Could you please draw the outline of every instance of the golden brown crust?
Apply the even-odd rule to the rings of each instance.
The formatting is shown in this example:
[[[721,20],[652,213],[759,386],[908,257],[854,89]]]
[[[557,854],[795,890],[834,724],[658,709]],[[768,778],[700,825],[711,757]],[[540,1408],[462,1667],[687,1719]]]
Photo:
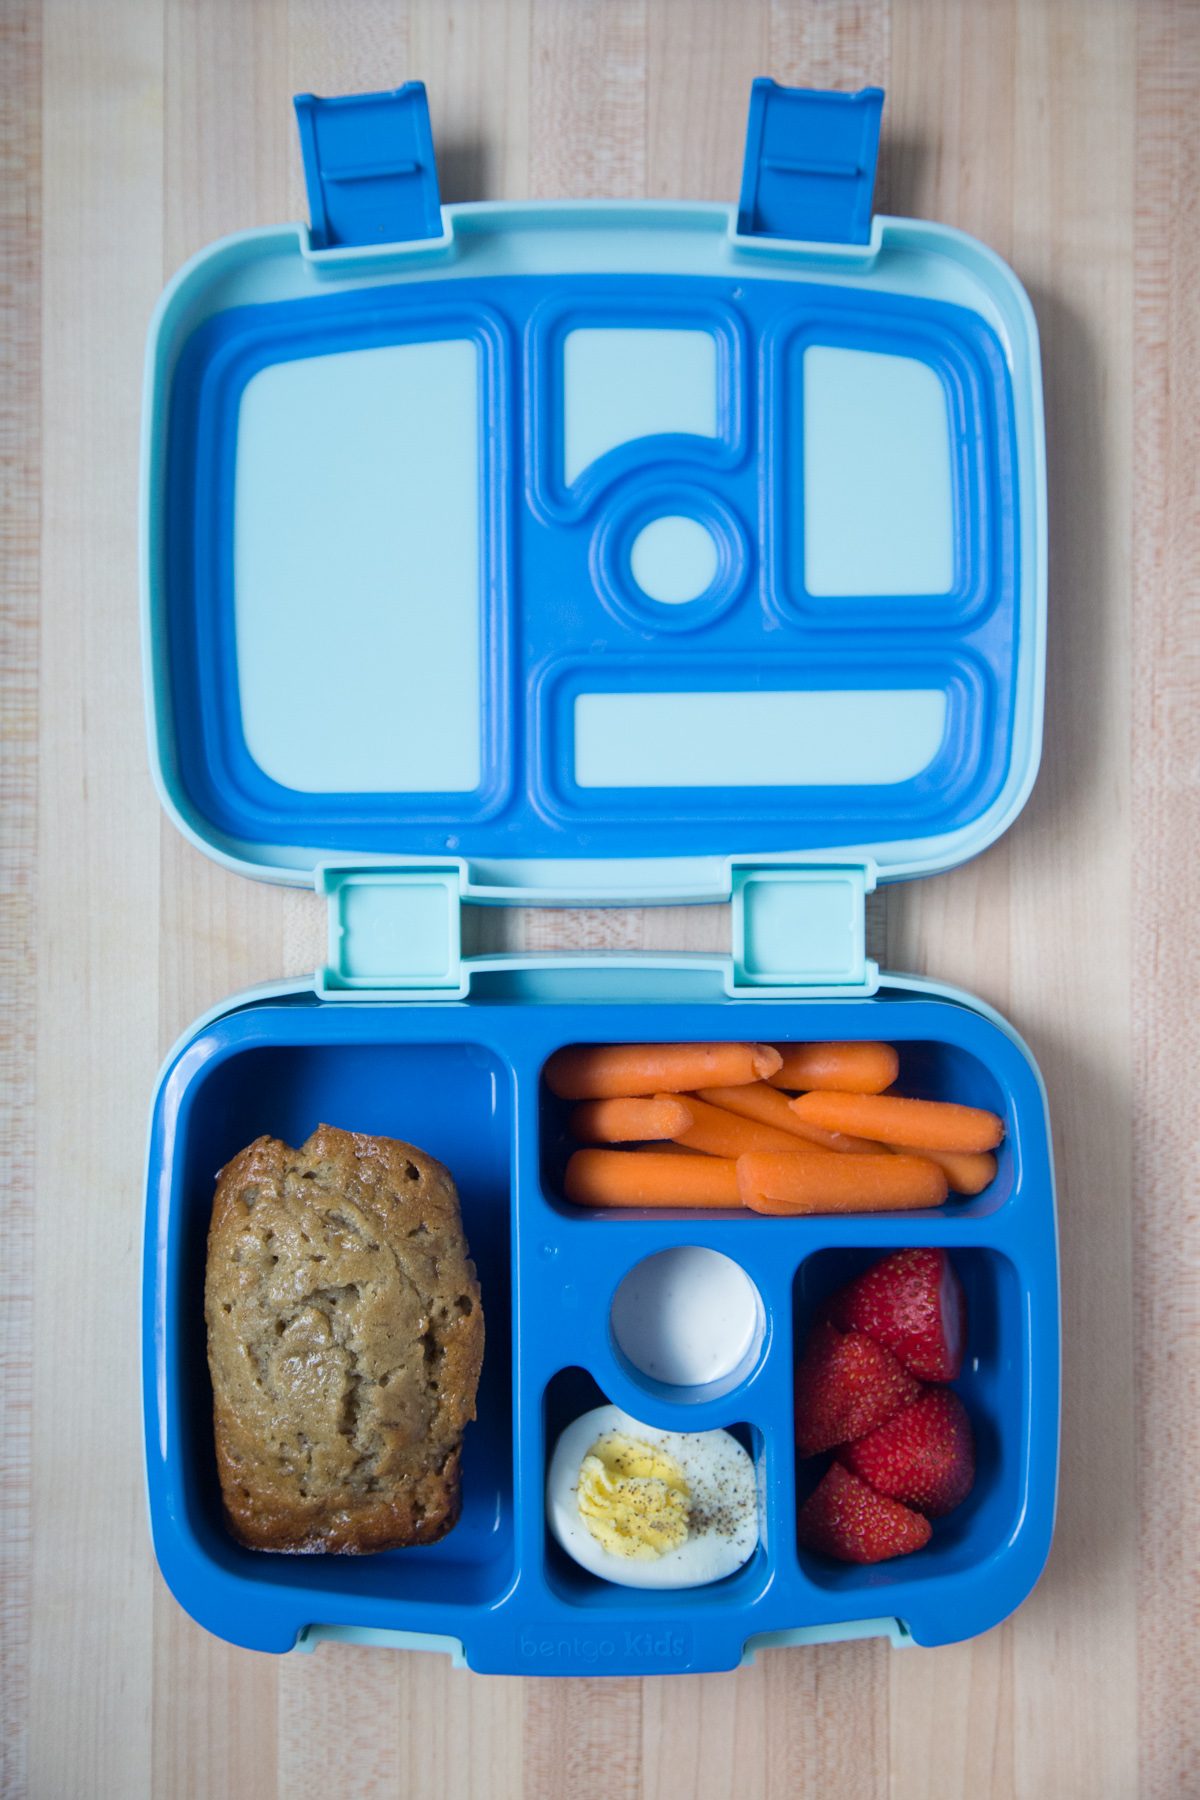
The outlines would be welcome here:
[[[369,1552],[435,1542],[455,1525],[460,1510],[460,1449],[464,1424],[474,1416],[484,1332],[480,1293],[462,1230],[457,1191],[445,1166],[409,1144],[320,1126],[300,1151],[265,1136],[232,1159],[218,1178],[209,1237],[205,1303],[218,1467],[228,1528],[246,1547],[290,1552]]]

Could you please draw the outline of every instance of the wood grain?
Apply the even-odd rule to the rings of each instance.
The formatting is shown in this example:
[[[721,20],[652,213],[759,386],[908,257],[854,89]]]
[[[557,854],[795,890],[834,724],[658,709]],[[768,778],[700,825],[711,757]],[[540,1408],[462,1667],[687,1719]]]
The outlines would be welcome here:
[[[887,1645],[868,1642],[794,1650],[760,1651],[753,1666],[727,1674],[671,1678],[643,1683],[644,1755],[643,1794],[646,1800],[722,1800],[729,1795],[814,1800],[837,1794],[860,1800],[887,1800]]]
[[[583,1800],[600,1792],[614,1800],[639,1800],[643,1790],[642,1745],[642,1711],[645,1682],[638,1678],[582,1678],[566,1680],[524,1678],[524,1713],[523,1794],[554,1800]]]
[[[772,66],[770,0],[747,0],[734,7],[720,0],[667,0],[650,8],[647,24],[647,195],[652,198],[736,200],[740,191],[745,134],[745,107],[727,105],[726,97],[735,91],[747,96],[752,81]]]
[[[400,1669],[395,1658],[353,1645],[326,1645],[309,1655],[294,1656],[282,1665],[277,1727],[278,1785],[279,1800],[303,1800],[314,1793],[348,1791],[367,1800],[398,1792],[402,1745],[400,1727]]]
[[[646,191],[647,67],[646,0],[533,0],[530,89],[530,194],[537,198],[642,198]]]
[[[351,1797],[662,1800],[838,1795],[896,1800],[1172,1800],[1200,1793],[1200,1259],[1193,1009],[1200,677],[1197,672],[1200,8],[1188,0],[485,0],[9,0],[0,10],[0,379],[0,655],[0,954],[8,981],[0,1051],[0,1122],[6,1145],[0,1319],[4,1406],[0,1792],[38,1796]],[[1046,1577],[1014,1619],[970,1645],[895,1654],[879,1643],[772,1652],[730,1675],[640,1682],[481,1679],[431,1657],[324,1643],[312,1657],[264,1658],[223,1646],[186,1619],[153,1571],[141,1491],[136,1314],[143,1119],[158,1057],[192,1016],[239,986],[314,966],[324,919],[315,896],[252,884],[218,870],[162,823],[146,770],[140,708],[133,533],[142,334],[163,279],[213,236],[306,211],[290,98],[428,80],[444,195],[737,196],[748,82],[762,72],[786,82],[888,88],[876,205],[964,227],[1008,257],[1030,289],[1044,340],[1052,536],[1046,751],[1035,797],[1008,837],[966,868],[875,901],[871,929],[892,964],[954,980],[1000,1006],[1031,1041],[1049,1083],[1060,1185],[1065,1339],[1063,1483],[1058,1533]],[[476,946],[726,948],[728,908],[479,913]]]
[[[1044,1070],[1051,1101],[1058,1176],[1063,1287],[1063,1447],[1058,1534],[1043,1584],[1015,1620],[1016,1791],[1034,1793],[1039,1782],[1065,1796],[1125,1795],[1136,1783],[1135,1515],[1130,1234],[1131,1145],[1129,711],[1132,391],[1131,387],[1134,16],[1128,5],[1106,3],[1017,8],[1017,75],[1020,104],[1014,186],[1014,261],[1030,289],[1043,337],[1051,514],[1051,618],[1043,775],[1012,846],[1011,1005]],[[1084,1685],[1092,1698],[1086,1711],[1064,1708],[1060,1696]]]
[[[0,1439],[0,1794],[25,1791],[29,1687],[31,1407],[35,1145],[37,726],[41,414],[40,401],[41,48],[39,15],[11,9],[0,16],[0,301],[0,644],[0,972],[6,1003],[0,1026],[0,1138],[5,1148],[0,1196],[0,1392],[3,1396],[3,1430]]]
[[[140,697],[135,534],[139,394],[144,328],[162,278],[163,40],[157,10],[128,0],[100,8],[64,0],[43,14],[42,394],[44,447],[37,873],[37,1196],[33,1349],[32,1611],[28,1789],[35,1794],[137,1795],[150,1787],[153,1588],[139,1460],[139,1340],[136,1299],[141,1207],[138,1146],[157,1059],[158,857],[160,826],[137,725]]]
[[[1195,9],[1145,6],[1139,16],[1135,215],[1135,401],[1133,751],[1134,1274],[1138,1432],[1140,1789],[1147,1800],[1200,1793],[1200,1482],[1200,1201],[1194,1151],[1200,1136],[1200,1098],[1190,1074],[1196,1049],[1193,970],[1200,940],[1189,897],[1199,872],[1200,772],[1200,359],[1194,298],[1200,269],[1200,144],[1200,18]]]

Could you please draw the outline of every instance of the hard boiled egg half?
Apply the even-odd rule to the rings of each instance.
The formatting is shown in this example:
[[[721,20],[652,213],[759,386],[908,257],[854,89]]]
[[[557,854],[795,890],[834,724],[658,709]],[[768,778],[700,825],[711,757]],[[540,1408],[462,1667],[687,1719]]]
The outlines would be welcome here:
[[[690,1434],[662,1431],[645,1425],[609,1404],[582,1415],[561,1433],[551,1460],[547,1484],[547,1517],[556,1542],[582,1567],[614,1584],[639,1588],[682,1588],[706,1585],[733,1573],[751,1557],[759,1539],[757,1488],[753,1461],[741,1444],[724,1429]]]

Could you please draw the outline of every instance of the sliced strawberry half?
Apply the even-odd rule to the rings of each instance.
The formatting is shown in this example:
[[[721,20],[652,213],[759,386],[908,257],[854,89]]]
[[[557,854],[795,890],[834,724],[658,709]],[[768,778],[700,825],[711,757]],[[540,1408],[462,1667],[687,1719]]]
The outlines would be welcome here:
[[[838,1461],[876,1490],[931,1518],[941,1517],[959,1505],[971,1490],[975,1475],[975,1443],[970,1419],[960,1397],[951,1389],[940,1385],[928,1387],[917,1401],[869,1433],[837,1451]]]
[[[860,1331],[891,1350],[911,1373],[926,1381],[953,1381],[961,1371],[966,1338],[966,1305],[964,1289],[945,1249],[920,1249],[901,1250],[880,1260],[826,1301],[818,1315],[844,1331]]]
[[[858,1331],[843,1333],[830,1324],[817,1324],[810,1333],[805,1354],[796,1371],[795,1388],[796,1443],[801,1456],[810,1456],[866,1434],[919,1397],[920,1385],[888,1350]]]
[[[797,1535],[801,1547],[821,1552],[839,1560],[867,1564],[914,1552],[928,1543],[932,1529],[926,1517],[879,1493],[836,1461],[797,1515]]]

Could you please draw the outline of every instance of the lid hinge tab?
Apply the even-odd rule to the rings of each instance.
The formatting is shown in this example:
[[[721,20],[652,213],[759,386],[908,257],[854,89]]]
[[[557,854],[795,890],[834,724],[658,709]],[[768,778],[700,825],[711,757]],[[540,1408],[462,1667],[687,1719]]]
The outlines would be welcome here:
[[[871,237],[871,212],[884,90],[867,87],[854,94],[782,87],[769,77],[753,81],[737,227],[738,235],[785,239],[799,242],[867,245]]]
[[[873,993],[878,985],[878,968],[866,955],[865,897],[875,886],[874,865],[735,865],[732,872],[732,954],[735,992],[817,989]]]
[[[394,91],[324,99],[306,93],[294,97],[311,218],[310,239],[314,250],[386,244],[441,237],[443,231],[438,180],[425,86],[412,80]]]
[[[322,869],[317,889],[328,897],[328,964],[320,973],[320,991],[326,993],[413,989],[458,992],[462,987],[460,871],[457,864],[437,867]]]

